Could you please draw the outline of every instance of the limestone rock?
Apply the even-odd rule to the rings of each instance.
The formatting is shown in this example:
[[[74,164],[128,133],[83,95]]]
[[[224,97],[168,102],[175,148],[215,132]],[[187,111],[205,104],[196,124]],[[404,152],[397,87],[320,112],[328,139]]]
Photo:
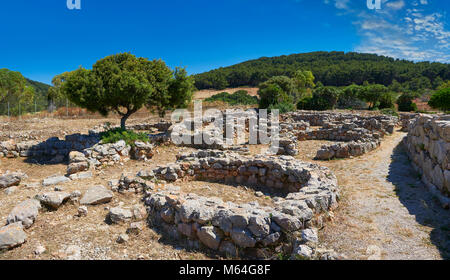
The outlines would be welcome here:
[[[36,196],[35,198],[41,202],[44,205],[54,209],[57,209],[65,202],[70,198],[70,194],[65,192],[53,191],[55,192],[47,192]]]
[[[197,235],[200,241],[204,244],[211,249],[216,250],[219,248],[220,243],[222,239],[220,233],[212,226],[203,226],[205,227],[201,227],[197,233]]]
[[[306,229],[301,231],[301,237],[303,242],[307,243],[316,244],[319,242],[318,238],[318,234],[316,229]]]
[[[248,231],[240,229],[233,229],[233,231],[231,233],[231,237],[235,244],[243,248],[251,248],[255,246],[256,242],[256,241],[251,235]]]
[[[16,223],[10,224],[1,228],[0,229],[0,250],[9,249],[13,248],[22,244],[26,242],[27,236],[25,232],[23,231],[23,227],[21,223],[20,222]]]
[[[294,259],[299,259],[297,258],[304,259],[311,259],[313,255],[313,252],[311,248],[306,245],[299,245],[295,247],[292,254]]]
[[[88,189],[82,198],[81,197],[80,203],[84,205],[95,205],[107,203],[111,201],[113,196],[113,195],[112,191],[108,190],[103,186],[99,185],[100,186],[93,186]]]
[[[34,199],[30,199],[25,201],[24,201],[16,206],[10,213],[7,218],[7,224],[11,224],[21,222],[26,229],[32,226],[38,215],[41,205],[39,201]]]
[[[78,209],[78,216],[81,217],[86,217],[88,214],[88,208],[85,206],[80,206]]]
[[[68,182],[71,181],[68,177],[63,176],[59,175],[54,175],[44,179],[44,180],[42,184],[44,186],[50,186],[59,184],[63,184]]]
[[[132,212],[130,210],[121,208],[119,207],[114,207],[109,210],[108,217],[112,223],[118,224],[121,223],[131,220],[133,216]]]
[[[18,186],[20,183],[22,179],[22,178],[19,174],[13,173],[14,174],[9,174],[2,176],[0,176],[0,189],[3,188],[7,188],[13,186]]]

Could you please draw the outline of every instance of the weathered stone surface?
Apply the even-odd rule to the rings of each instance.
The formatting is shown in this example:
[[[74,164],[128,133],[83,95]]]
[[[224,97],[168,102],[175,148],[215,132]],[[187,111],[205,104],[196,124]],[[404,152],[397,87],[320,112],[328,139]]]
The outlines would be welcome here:
[[[89,168],[89,164],[86,160],[85,162],[80,162],[70,163],[68,166],[67,170],[67,174],[70,175],[84,171],[88,170]]]
[[[406,146],[408,154],[416,170],[423,174],[422,179],[424,183],[428,186],[429,190],[441,203],[443,207],[450,207],[450,201],[450,141],[449,137],[450,119],[447,115],[441,115],[433,116],[420,114],[408,122],[408,134],[403,143]]]
[[[201,227],[197,233],[197,235],[200,241],[204,244],[211,249],[216,250],[219,248],[220,243],[222,239],[220,235],[216,229],[212,226],[203,226],[205,227]]]
[[[54,175],[44,179],[44,180],[42,184],[44,186],[50,186],[54,185],[67,183],[67,182],[71,181],[70,178],[64,176],[58,175]]]
[[[259,237],[263,237],[267,236],[270,232],[270,226],[269,222],[265,219],[261,217],[258,216],[250,217],[248,229],[256,236]]]
[[[78,209],[78,216],[81,217],[86,217],[88,214],[88,208],[85,206],[80,206]]]
[[[119,207],[113,207],[115,208],[111,208],[108,214],[108,216],[111,222],[116,224],[125,222],[131,220],[133,216],[132,212],[130,210],[121,208]]]
[[[294,259],[311,259],[313,255],[313,252],[311,248],[306,245],[299,245],[294,248],[293,253],[292,255]]]
[[[103,186],[99,185],[100,186],[93,186],[89,188],[83,196],[80,201],[81,204],[86,205],[96,205],[110,202],[112,200],[113,196],[113,195],[112,191],[108,190]]]
[[[32,226],[38,215],[39,211],[41,207],[40,202],[34,199],[30,199],[25,201],[24,201],[16,206],[10,213],[7,218],[7,224],[11,224],[21,222],[26,229]]]
[[[133,207],[132,205],[131,212],[132,212],[133,220],[138,221],[144,220],[147,216],[147,211],[145,207],[141,205],[134,205]]]
[[[17,191],[18,189],[18,187],[17,186],[13,186],[11,187],[7,187],[9,188],[5,189],[5,193],[6,195],[10,195]]]
[[[70,194],[65,192],[62,192],[56,191],[54,192],[48,192],[41,194],[37,195],[35,198],[40,201],[43,205],[50,207],[54,209],[58,209],[62,204],[70,198]]]
[[[243,248],[255,247],[256,241],[248,231],[241,229],[234,229],[231,233],[231,237],[235,244]]]
[[[24,175],[25,174],[17,173],[10,173],[12,174],[8,174],[1,176],[0,177],[0,189],[5,188],[11,187],[12,186],[18,186],[20,183]]]
[[[276,232],[269,235],[265,238],[264,238],[262,242],[264,246],[269,246],[274,244],[279,240],[281,236],[280,232]]]
[[[317,244],[319,240],[318,239],[318,234],[316,229],[306,229],[301,231],[301,235],[302,241],[306,243]]]
[[[227,241],[225,241],[220,244],[219,251],[220,252],[225,255],[228,256],[233,257],[237,257],[238,255],[238,249],[234,244],[234,243]]]
[[[1,228],[0,229],[0,250],[10,249],[18,246],[26,242],[27,236],[23,229],[22,223],[18,222],[19,223],[13,223],[8,225]]]
[[[133,224],[132,222],[127,230],[127,234],[131,234],[138,235],[143,230],[145,226],[144,222],[134,222]]]
[[[281,227],[284,231],[291,232],[296,231],[302,228],[303,226],[302,222],[297,218],[297,217],[281,213],[278,213],[273,215],[273,219],[275,223]]]
[[[69,162],[72,163],[76,163],[85,162],[87,160],[84,154],[80,152],[76,151],[73,151],[69,153]]]
[[[79,180],[88,179],[93,177],[93,175],[91,171],[85,171],[87,172],[82,172],[70,175],[69,178],[72,180]]]

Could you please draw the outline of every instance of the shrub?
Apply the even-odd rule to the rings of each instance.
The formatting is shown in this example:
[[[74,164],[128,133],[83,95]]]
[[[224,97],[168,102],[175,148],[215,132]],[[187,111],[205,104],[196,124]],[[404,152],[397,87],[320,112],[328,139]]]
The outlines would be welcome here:
[[[414,97],[412,94],[408,93],[404,93],[398,98],[397,102],[398,106],[398,110],[402,112],[406,112],[417,111],[417,105],[413,102],[414,98]]]
[[[350,86],[345,87],[339,97],[337,107],[341,109],[362,109],[366,108],[366,102],[364,102],[360,97],[363,86],[354,85],[350,85]]]
[[[247,91],[243,90],[240,90],[232,94],[225,92],[220,93],[205,99],[205,101],[210,102],[220,101],[225,102],[231,105],[253,105],[258,104],[258,100],[257,97],[251,96],[249,95]]]
[[[387,100],[389,96],[384,95],[388,93],[388,89],[383,85],[377,84],[372,85],[368,85],[366,82],[360,93],[359,97],[369,103],[369,109],[374,109],[379,107],[382,98],[384,98],[385,99],[383,103]],[[382,105],[386,106],[386,103]]]
[[[387,108],[380,110],[380,114],[381,113],[385,115],[387,115],[399,117],[399,115],[395,109],[391,108]]]
[[[281,114],[289,112],[295,111],[296,108],[295,107],[294,103],[286,102],[281,102],[283,103],[273,104],[275,105],[271,105],[267,108],[270,110],[278,109]]]
[[[378,108],[382,109],[391,108],[395,108],[395,100],[396,94],[388,91],[389,92],[383,92],[380,96],[379,101]]]
[[[334,109],[336,105],[341,92],[340,90],[333,87],[322,87],[316,89],[313,93],[313,97],[307,97],[301,100],[297,104],[297,108],[307,110],[330,110]]]
[[[427,103],[433,108],[438,109],[446,112],[450,111],[450,88],[444,88],[432,94],[430,101]]]
[[[128,145],[133,146],[134,146],[135,141],[149,142],[149,136],[144,133],[137,133],[133,131],[127,130],[125,130],[121,128],[114,128],[116,129],[111,129],[100,134],[100,137],[103,143],[115,143],[121,140],[124,140]]]
[[[259,104],[259,108],[262,109],[266,109],[270,107],[268,106],[275,105],[281,103],[289,102],[292,100],[291,99],[288,95],[281,87],[276,84],[267,84],[269,85],[263,87],[259,89],[258,93],[260,97]]]

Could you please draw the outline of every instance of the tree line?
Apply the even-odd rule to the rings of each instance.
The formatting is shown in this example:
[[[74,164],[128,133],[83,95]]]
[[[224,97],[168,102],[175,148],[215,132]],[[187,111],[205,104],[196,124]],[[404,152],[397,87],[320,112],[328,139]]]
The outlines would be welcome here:
[[[278,109],[283,113],[297,109],[306,110],[332,110],[337,108],[342,109],[367,109],[371,110],[386,109],[396,112],[396,103],[398,106],[398,110],[406,112],[417,111],[417,105],[413,102],[420,95],[413,92],[398,92],[394,86],[387,87],[381,84],[369,84],[367,81],[360,85],[353,84],[345,87],[325,86],[320,82],[314,83],[315,78],[311,71],[298,70],[294,73],[292,78],[285,76],[275,76],[260,84],[258,92],[260,109]],[[450,109],[450,80],[439,86],[430,98],[429,105],[433,108],[448,112]]]
[[[351,52],[347,53],[341,52],[314,52],[310,53],[287,55],[276,57],[265,57],[195,75],[195,84],[198,89],[223,89],[227,87],[256,86],[275,76],[285,76],[292,77],[299,68],[311,71],[316,81],[325,86],[333,86],[342,87],[354,84],[359,85],[366,83],[388,86],[395,85],[398,91],[420,91],[424,89],[435,89],[446,80],[450,80],[450,64],[423,62],[415,63],[410,61],[391,58],[374,54],[367,54]]]

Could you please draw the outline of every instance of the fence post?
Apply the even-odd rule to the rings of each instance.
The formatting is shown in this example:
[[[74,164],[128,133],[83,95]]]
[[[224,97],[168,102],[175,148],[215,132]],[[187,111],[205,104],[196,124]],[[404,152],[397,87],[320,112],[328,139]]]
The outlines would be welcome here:
[[[8,109],[8,118],[10,118],[10,103],[9,102],[7,103]]]
[[[69,116],[68,107],[68,100],[66,97],[66,116],[68,117]]]

